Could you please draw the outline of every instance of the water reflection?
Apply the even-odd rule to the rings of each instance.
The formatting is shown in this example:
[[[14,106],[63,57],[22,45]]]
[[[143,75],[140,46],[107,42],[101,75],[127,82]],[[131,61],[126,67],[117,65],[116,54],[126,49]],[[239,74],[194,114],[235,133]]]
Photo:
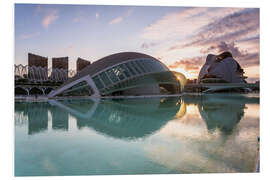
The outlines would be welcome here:
[[[15,125],[25,123],[23,124],[28,124],[28,134],[30,135],[38,133],[44,131],[48,130],[48,111],[49,105],[46,103],[27,103],[21,102],[19,103],[15,103]],[[22,122],[18,122],[22,119],[24,119],[24,121]],[[20,115],[20,118],[16,118],[17,115]],[[27,118],[27,122],[26,120]]]
[[[200,96],[184,96],[183,98],[184,102],[190,104],[194,104],[197,106],[202,119],[204,120],[207,127],[209,133],[211,133],[218,129],[225,135],[230,135],[233,131],[236,126],[244,116],[244,109],[246,108],[246,104],[259,104],[259,98],[255,97],[248,97],[244,95],[240,95],[216,94],[207,94]]]
[[[215,173],[236,172],[253,172],[256,164],[257,148],[257,138],[259,135],[259,114],[257,110],[259,109],[259,97],[249,97],[245,95],[216,95],[209,95],[195,96],[189,95],[183,97],[182,112],[186,111],[185,115],[179,118],[176,116],[174,120],[167,123],[165,127],[160,130],[158,135],[151,137],[153,139],[159,139],[159,141],[153,141],[154,143],[148,144],[145,148],[149,158],[158,163],[171,169],[184,173],[207,173],[211,172]],[[166,145],[163,144],[165,140]]]
[[[183,173],[216,172],[252,172],[256,159],[257,137],[259,133],[259,97],[249,97],[245,95],[208,95],[199,96],[184,96],[180,98],[130,99],[108,100],[53,100],[48,102],[32,103],[15,102],[15,169],[17,175],[74,175],[99,174]]]
[[[97,132],[111,137],[131,140],[132,139],[143,138],[157,131],[169,121],[173,119],[176,114],[179,110],[181,105],[181,99],[177,98],[163,98],[161,99],[157,98],[150,101],[146,101],[142,99],[133,99],[107,100],[103,101],[95,100],[64,100],[60,101],[52,100],[47,103],[28,103],[25,109],[26,113],[24,114],[28,116],[28,134],[30,135],[34,133],[42,132],[48,129],[48,111],[51,115],[52,121],[52,130],[68,130],[69,126],[69,114],[76,118],[77,128],[80,129],[87,127],[93,129]],[[19,110],[22,103],[15,103],[16,109],[15,113],[19,116]]]
[[[52,117],[52,129],[56,130],[60,130],[67,131],[68,129],[68,123],[69,113],[58,107],[53,107],[55,108],[50,108],[50,112]]]
[[[204,95],[202,96],[184,96],[181,98],[158,98],[147,101],[139,99],[99,100],[60,100],[62,101],[52,100],[48,103],[40,102],[33,103],[15,102],[15,126],[26,122],[28,125],[28,134],[31,135],[48,130],[48,114],[51,114],[52,126],[52,130],[62,130],[67,131],[69,128],[69,114],[76,118],[77,128],[80,129],[87,127],[93,129],[98,132],[112,137],[119,138],[130,139],[143,137],[149,135],[158,130],[170,120],[175,119],[179,119],[183,117],[187,114],[187,106],[193,105],[197,106],[200,115],[205,123],[209,133],[211,133],[218,129],[225,135],[231,134],[236,126],[244,115],[245,104],[260,103],[257,97],[252,98],[244,96],[212,95]],[[187,123],[192,123],[193,120],[189,118]],[[22,119],[28,119],[22,122]]]

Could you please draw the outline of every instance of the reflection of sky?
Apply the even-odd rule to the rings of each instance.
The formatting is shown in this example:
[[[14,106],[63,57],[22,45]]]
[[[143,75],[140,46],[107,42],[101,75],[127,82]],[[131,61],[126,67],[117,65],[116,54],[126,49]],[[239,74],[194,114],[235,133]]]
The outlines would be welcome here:
[[[259,78],[259,10],[253,8],[249,9],[241,8],[193,8],[171,7],[153,7],[123,6],[51,5],[19,4],[15,4],[15,63],[27,64],[27,53],[30,52],[49,57],[69,56],[70,62],[70,68],[75,69],[75,63],[78,56],[93,61],[110,54],[125,51],[136,51],[145,53],[153,56],[159,59],[172,69],[183,73],[189,78],[195,78],[208,53],[212,53],[216,54],[227,50],[231,51],[236,58],[244,68],[251,82]]]

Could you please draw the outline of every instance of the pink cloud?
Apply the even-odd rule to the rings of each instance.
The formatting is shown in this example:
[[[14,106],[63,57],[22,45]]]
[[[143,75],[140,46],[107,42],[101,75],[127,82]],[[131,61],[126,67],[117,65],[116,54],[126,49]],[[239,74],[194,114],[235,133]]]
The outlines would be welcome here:
[[[204,57],[194,57],[192,58],[187,58],[181,59],[168,66],[170,68],[175,69],[180,67],[185,69],[186,71],[189,70],[199,70],[199,65],[202,65],[204,62]]]
[[[99,17],[99,13],[96,13],[95,16],[97,20]]]
[[[210,8],[203,7],[201,8],[187,8],[178,12],[170,13],[164,16],[160,19],[151,24],[145,28],[141,37],[148,40],[163,40],[167,41],[169,39],[179,39],[184,40],[182,39],[189,38],[195,34],[198,33],[201,28],[219,18],[225,17],[226,15],[242,10],[241,8],[216,8],[218,9]]]
[[[48,12],[46,16],[44,16],[44,18],[42,20],[41,24],[46,28],[48,28],[50,24],[51,24],[57,20],[59,18],[57,10],[52,10],[48,11]]]
[[[123,17],[122,17],[118,16],[120,17],[115,18],[109,22],[110,25],[117,24],[123,21]]]

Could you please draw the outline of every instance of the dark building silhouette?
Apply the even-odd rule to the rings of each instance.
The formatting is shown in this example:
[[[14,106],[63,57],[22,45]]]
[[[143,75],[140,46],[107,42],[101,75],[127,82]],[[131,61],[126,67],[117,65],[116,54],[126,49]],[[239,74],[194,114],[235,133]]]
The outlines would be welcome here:
[[[76,64],[77,68],[76,66],[77,72],[78,72],[85,68],[87,66],[91,64],[91,62],[87,60],[81,59],[83,58],[78,58]]]
[[[30,53],[28,53],[28,66],[30,67],[34,66],[39,67],[44,67],[48,68],[48,58],[46,57],[44,57]]]
[[[44,57],[30,53],[28,53],[28,75],[29,79],[42,80],[46,80],[48,77],[48,58],[46,57]]]
[[[68,71],[68,57],[59,57],[57,58],[52,58],[52,68],[55,69],[55,68],[60,69],[67,69]]]
[[[60,81],[64,81],[68,79],[68,57],[59,57],[57,58],[52,58],[52,70],[51,79],[53,80]]]

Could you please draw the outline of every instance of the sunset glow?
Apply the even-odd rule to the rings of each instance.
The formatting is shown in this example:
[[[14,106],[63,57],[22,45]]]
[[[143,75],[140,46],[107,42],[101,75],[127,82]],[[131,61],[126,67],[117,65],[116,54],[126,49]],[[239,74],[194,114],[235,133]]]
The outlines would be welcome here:
[[[69,57],[69,67],[74,70],[78,56],[93,62],[101,58],[111,54],[127,51],[138,52],[148,54],[158,59],[168,66],[171,70],[183,73],[189,79],[196,79],[198,75],[200,68],[204,63],[207,54],[218,54],[225,51],[230,51],[246,73],[248,82],[254,82],[259,79],[259,61],[260,55],[259,42],[260,38],[259,31],[259,8],[209,8],[205,7],[201,8],[177,7],[133,6],[71,5],[15,4],[15,63],[27,65],[27,53],[29,52],[50,58],[55,57]]]
[[[186,68],[184,68],[178,67],[180,68],[172,69],[171,70],[182,73],[187,79],[196,79],[198,75],[198,73],[196,72],[191,71],[187,70],[184,69]]]

